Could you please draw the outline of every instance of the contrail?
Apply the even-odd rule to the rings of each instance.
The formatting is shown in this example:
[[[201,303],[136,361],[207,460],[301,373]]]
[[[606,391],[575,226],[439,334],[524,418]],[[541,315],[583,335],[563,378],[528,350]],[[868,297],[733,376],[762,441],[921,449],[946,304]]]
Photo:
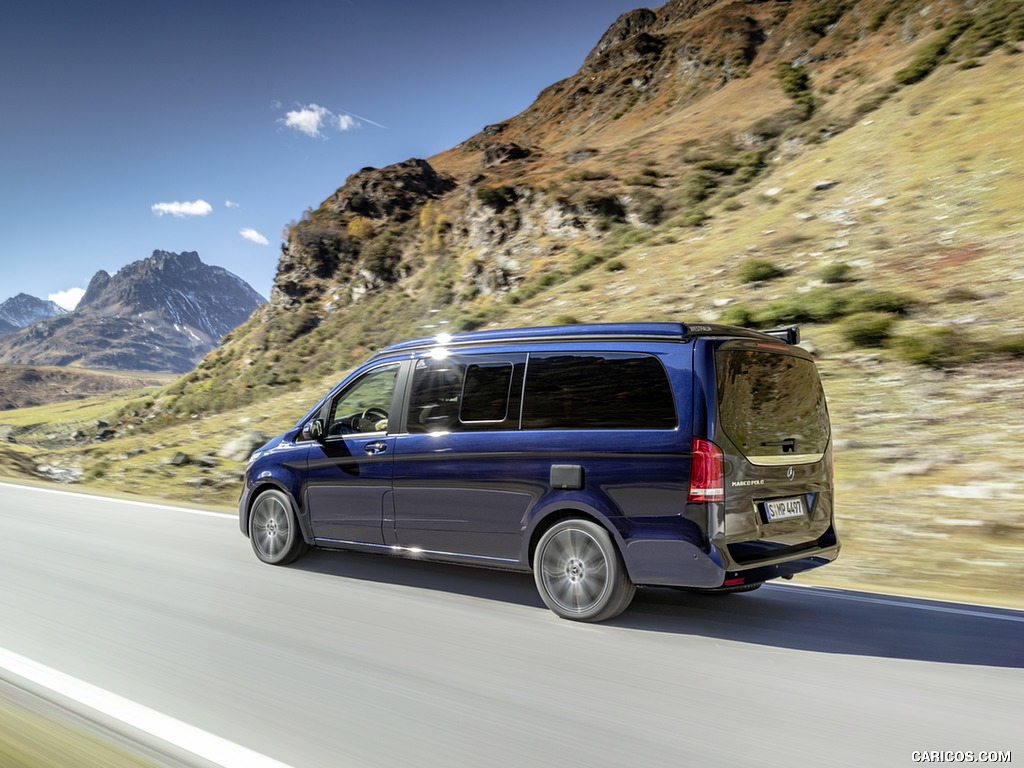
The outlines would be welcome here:
[[[359,120],[381,128],[388,130],[387,126],[381,124],[352,112],[345,110],[344,109],[343,113],[351,116]]]

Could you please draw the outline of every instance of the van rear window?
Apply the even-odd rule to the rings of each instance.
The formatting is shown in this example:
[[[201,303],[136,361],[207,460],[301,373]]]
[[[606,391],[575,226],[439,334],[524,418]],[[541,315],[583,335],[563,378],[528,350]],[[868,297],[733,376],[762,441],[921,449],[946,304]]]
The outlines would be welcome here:
[[[530,355],[525,386],[522,425],[524,429],[672,429],[678,424],[671,387],[664,368],[658,359],[650,355],[589,353],[579,354]]]
[[[729,438],[744,455],[756,463],[794,462],[816,460],[826,449],[830,434],[826,401],[815,365],[812,361],[792,355],[745,349],[719,349],[716,354],[718,408],[722,427]]]

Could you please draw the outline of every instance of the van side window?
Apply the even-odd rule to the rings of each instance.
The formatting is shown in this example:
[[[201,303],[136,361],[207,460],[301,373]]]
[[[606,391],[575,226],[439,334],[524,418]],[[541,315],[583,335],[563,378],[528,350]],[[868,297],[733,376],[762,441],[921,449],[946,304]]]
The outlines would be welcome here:
[[[493,364],[469,364],[466,369],[460,413],[460,422],[504,422],[508,416],[510,393],[513,375],[513,367],[511,363],[497,363]]]
[[[457,431],[473,431],[518,428],[518,399],[517,388],[521,390],[523,365],[498,358],[493,362],[480,357],[460,359],[452,357],[444,359],[422,359],[417,361],[413,375],[407,428],[410,433]]]
[[[528,363],[524,397],[522,427],[528,429],[672,429],[678,424],[671,387],[662,364],[656,357],[649,355],[606,353],[579,353],[575,354],[531,354]]]

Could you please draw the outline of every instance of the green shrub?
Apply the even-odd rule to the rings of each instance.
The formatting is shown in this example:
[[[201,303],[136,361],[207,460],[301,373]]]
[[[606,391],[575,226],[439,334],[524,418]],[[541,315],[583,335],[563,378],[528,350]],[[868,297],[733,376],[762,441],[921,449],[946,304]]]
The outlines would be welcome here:
[[[739,159],[732,157],[714,157],[702,161],[697,164],[697,168],[701,170],[707,171],[723,175],[730,175],[736,172],[741,164]]]
[[[869,312],[850,315],[842,320],[840,326],[841,334],[846,341],[858,347],[880,348],[885,346],[891,335],[896,319],[893,315],[885,313]]]
[[[915,333],[894,337],[892,345],[898,356],[909,363],[937,369],[948,369],[977,360],[984,355],[984,351],[972,342],[964,330],[956,327],[946,327],[921,329]]]
[[[795,108],[789,108],[780,112],[760,118],[747,129],[748,133],[763,139],[773,139],[779,137],[788,130],[803,122],[807,117],[805,109]]]
[[[476,194],[477,198],[482,204],[487,206],[499,213],[503,212],[507,208],[517,202],[518,196],[514,188],[508,185],[497,187],[482,187],[477,189]]]
[[[805,30],[823,36],[827,33],[829,28],[838,21],[853,3],[849,0],[820,0],[810,4],[810,8],[800,21],[801,27]]]
[[[578,275],[594,267],[623,252],[624,248],[621,244],[610,244],[588,252],[584,253],[577,252],[573,260],[569,266],[569,273],[572,277]]]
[[[386,281],[394,280],[397,276],[398,267],[402,259],[401,240],[400,235],[394,232],[388,231],[369,242],[363,249],[362,255],[364,268]]]
[[[860,118],[880,108],[899,88],[894,84],[889,84],[877,88],[869,92],[867,96],[854,107],[854,116]]]
[[[980,301],[983,297],[970,288],[961,286],[956,286],[949,289],[943,294],[943,298],[946,302],[953,303],[964,303]]]
[[[848,263],[841,262],[825,265],[820,271],[820,279],[827,284],[838,284],[851,282],[855,281],[852,275],[853,269]]]
[[[608,179],[612,176],[609,172],[602,170],[581,170],[581,171],[570,173],[567,178],[571,181],[599,181]]]
[[[785,62],[780,62],[776,65],[775,76],[782,89],[796,104],[803,120],[811,115],[815,107],[815,100],[811,89],[809,72],[802,66],[793,66]]]
[[[615,260],[610,261],[605,264],[605,269],[610,272],[620,272],[626,270],[627,268],[626,264],[622,261],[618,259],[613,259]]]
[[[924,47],[908,66],[896,72],[895,77],[896,82],[904,86],[913,84],[922,80],[944,61],[952,44],[974,23],[970,14],[963,13],[954,18],[938,39]]]
[[[624,222],[626,217],[626,212],[616,196],[605,195],[601,196],[595,195],[586,197],[583,202],[584,209],[590,214],[596,216],[598,220],[598,228],[604,231],[609,230],[614,224]]]
[[[557,316],[554,320],[554,325],[572,325],[581,324],[578,318],[570,314]]]
[[[1016,333],[1004,337],[993,345],[994,351],[1014,357],[1024,357],[1024,333]]]
[[[881,312],[905,315],[917,303],[912,297],[892,291],[882,291],[863,290],[850,292],[849,297],[848,314],[864,312]]]
[[[739,306],[729,308],[723,315],[723,320],[730,324],[759,328],[798,323],[829,323],[851,315],[867,313],[901,316],[914,303],[912,298],[888,292],[838,290],[831,287],[822,286],[802,294],[770,302],[755,309]]]
[[[784,270],[770,262],[762,259],[752,258],[746,260],[739,268],[737,275],[741,282],[748,283],[764,282],[782,277],[786,274]]]
[[[683,183],[680,202],[683,206],[693,206],[707,199],[719,185],[718,179],[712,174],[705,171],[698,171],[687,176]]]
[[[682,227],[699,227],[711,217],[706,211],[700,208],[694,208],[680,215],[673,220],[676,225]]]
[[[661,198],[651,193],[645,193],[645,190],[633,195],[634,201],[634,209],[637,216],[641,222],[650,226],[654,226],[661,223],[664,215],[665,205]]]
[[[567,279],[567,275],[561,271],[555,270],[543,274],[538,278],[521,286],[513,292],[508,295],[507,301],[512,304],[518,304],[531,298],[539,294],[549,287],[556,285]]]
[[[754,328],[758,327],[758,323],[752,310],[748,307],[737,305],[727,308],[722,317],[722,322],[730,325]]]

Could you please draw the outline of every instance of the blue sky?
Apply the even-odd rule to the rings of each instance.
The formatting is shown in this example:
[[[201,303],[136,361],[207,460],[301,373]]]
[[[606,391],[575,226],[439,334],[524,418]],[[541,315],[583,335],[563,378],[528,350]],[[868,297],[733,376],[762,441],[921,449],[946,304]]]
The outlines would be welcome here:
[[[543,88],[573,73],[619,14],[644,4],[629,0],[521,0],[515,3],[342,0],[276,3],[175,0],[166,3],[33,1],[7,4],[0,31],[0,301],[21,292],[45,298],[85,286],[98,269],[111,273],[158,250],[197,251],[204,262],[225,267],[268,296],[277,264],[283,228],[331,194],[354,170],[433,155],[526,108]]]

